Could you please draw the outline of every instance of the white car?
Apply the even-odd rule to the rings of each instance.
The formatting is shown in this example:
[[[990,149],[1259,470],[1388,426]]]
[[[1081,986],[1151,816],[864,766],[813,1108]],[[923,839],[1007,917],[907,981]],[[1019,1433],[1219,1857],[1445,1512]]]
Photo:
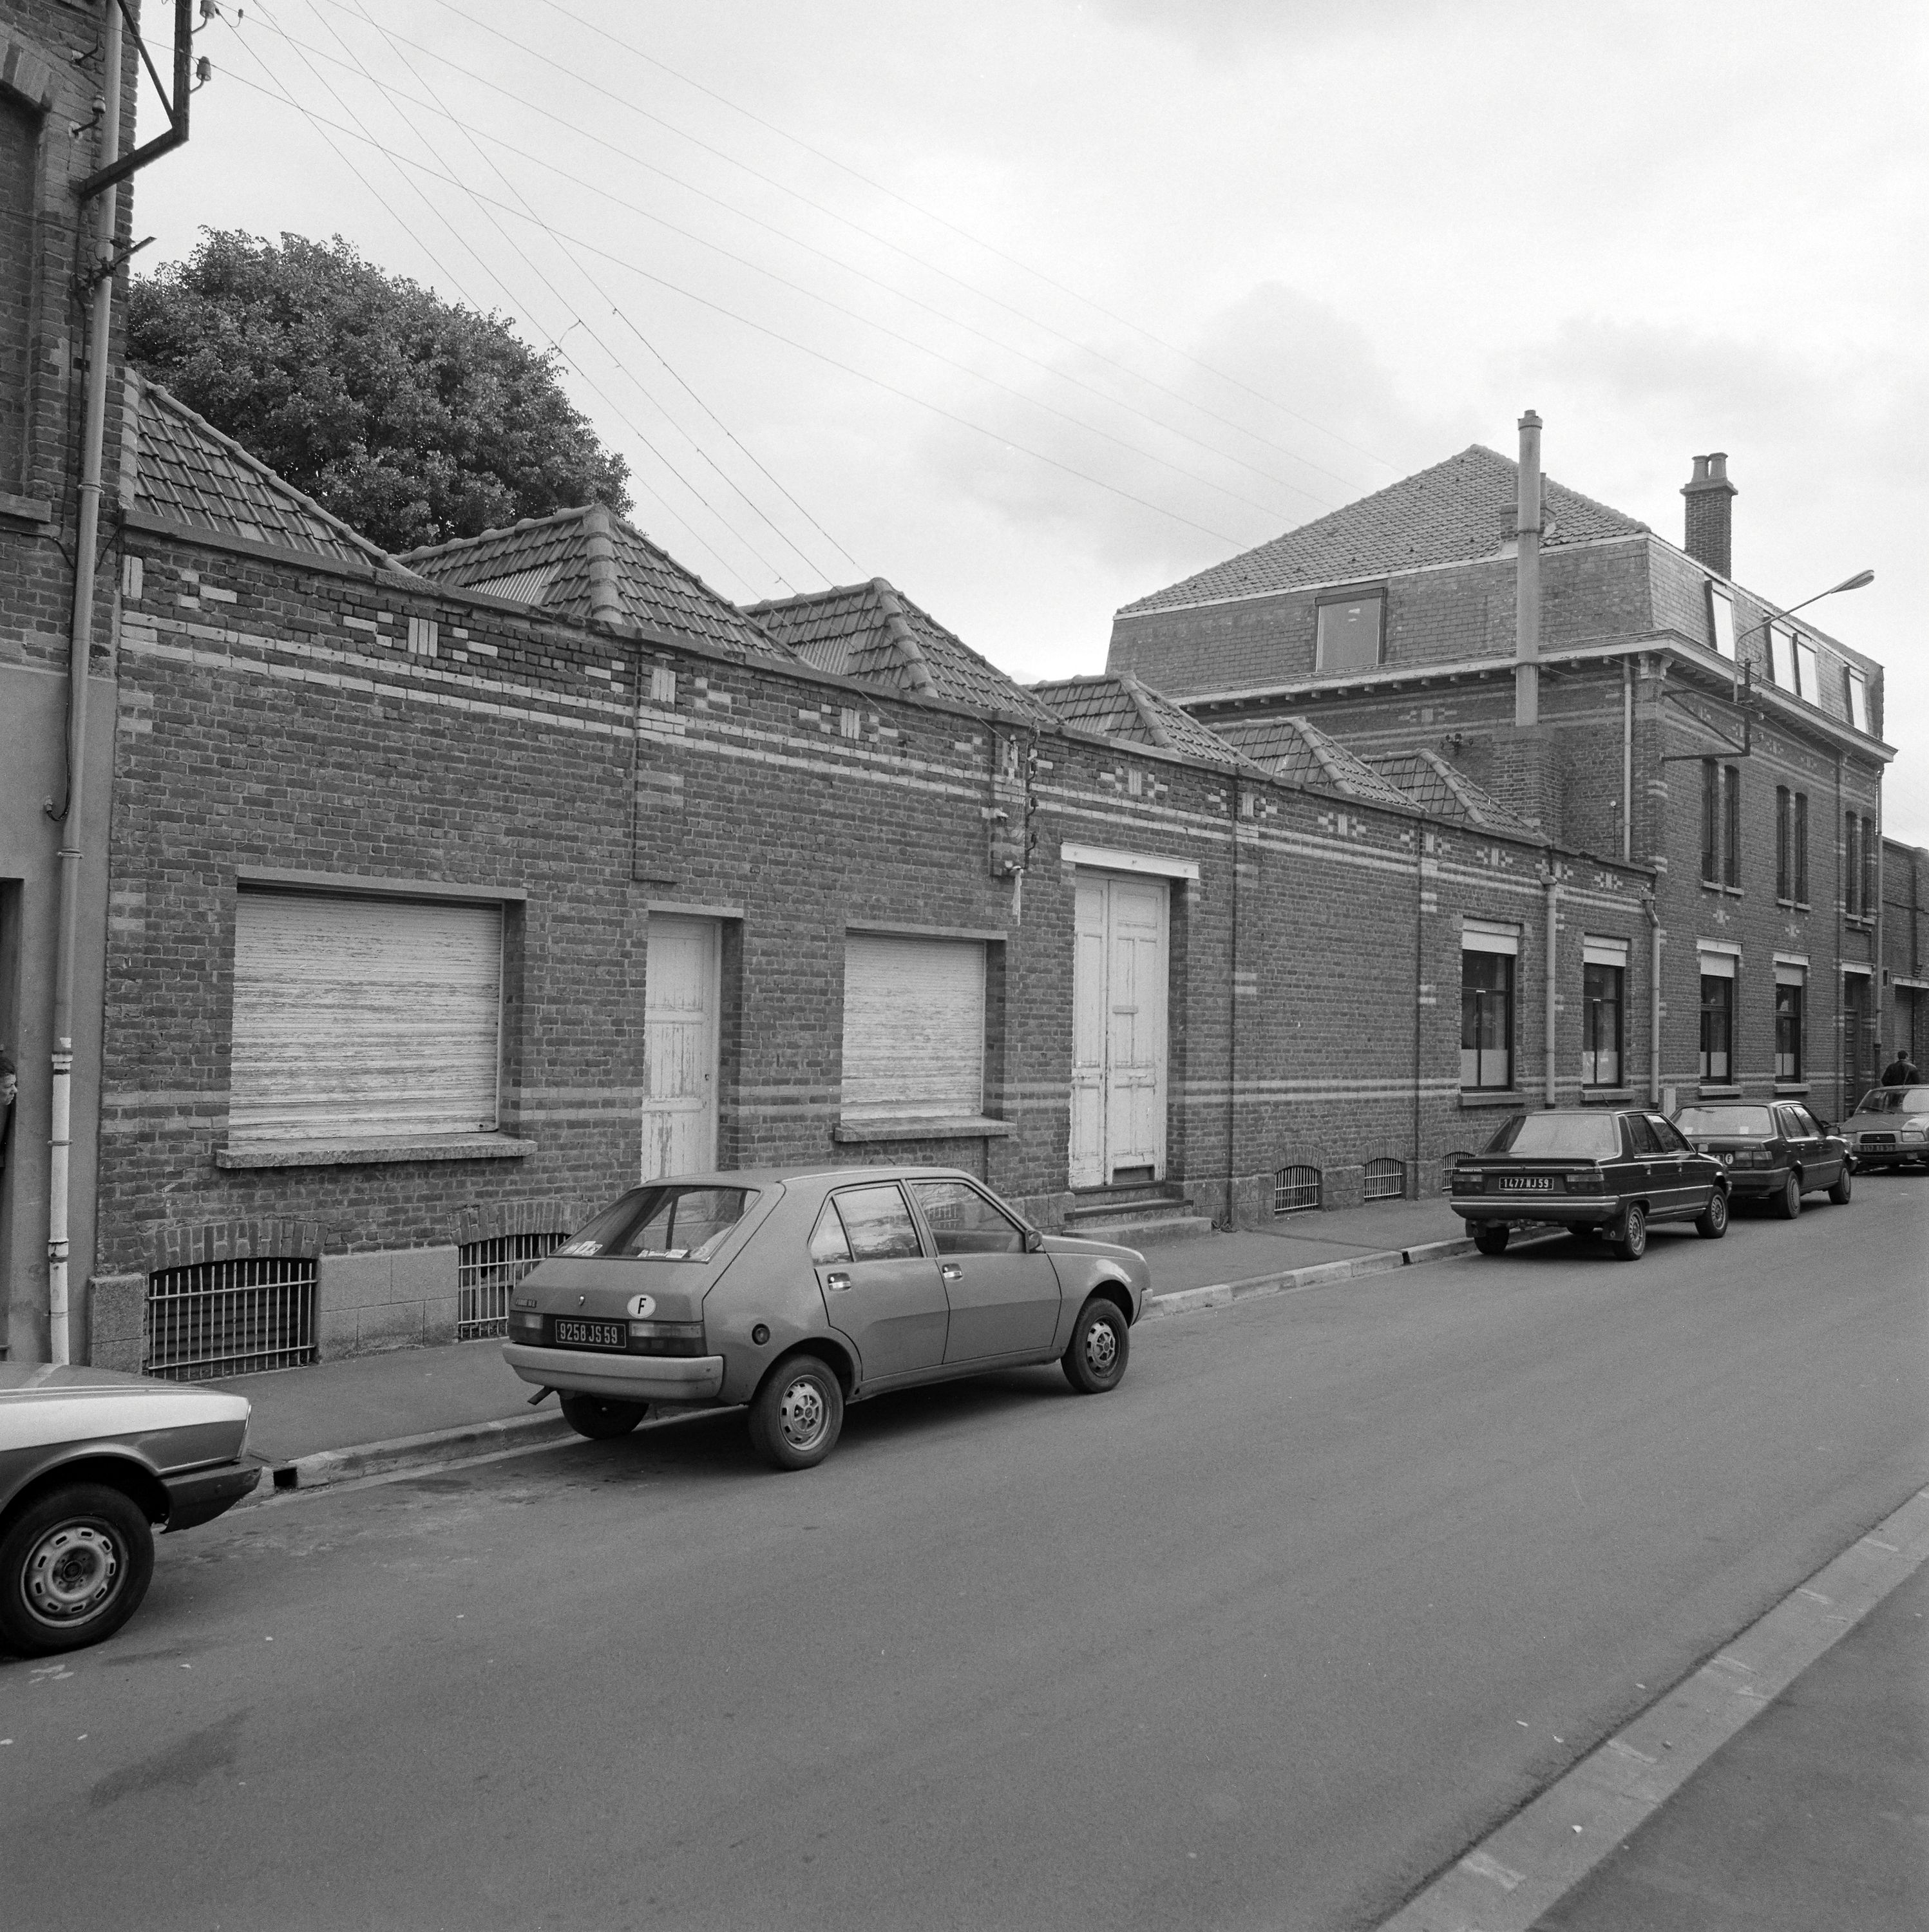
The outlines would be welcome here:
[[[1929,1162],[1929,1084],[1872,1088],[1859,1102],[1853,1114],[1841,1122],[1837,1130],[1847,1138],[1858,1168]]]

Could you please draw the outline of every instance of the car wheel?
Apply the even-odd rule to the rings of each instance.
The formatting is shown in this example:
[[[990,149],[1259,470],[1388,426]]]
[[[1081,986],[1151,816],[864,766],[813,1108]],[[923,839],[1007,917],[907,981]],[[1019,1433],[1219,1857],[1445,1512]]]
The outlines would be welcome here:
[[[1828,1190],[1829,1200],[1837,1205],[1848,1204],[1852,1196],[1852,1178],[1846,1163],[1835,1182]]]
[[[1786,1179],[1783,1187],[1774,1200],[1774,1211],[1779,1218],[1790,1220],[1798,1217],[1802,1210],[1802,1188],[1799,1178],[1795,1171],[1791,1170]]]
[[[102,1484],[76,1484],[44,1496],[21,1513],[0,1540],[0,1647],[27,1656],[55,1654],[100,1641],[122,1627],[141,1604],[152,1576],[154,1558],[153,1533],[142,1510],[122,1491]]]
[[[576,1432],[590,1439],[610,1439],[623,1436],[633,1431],[646,1416],[646,1405],[606,1400],[584,1393],[564,1391],[559,1394],[562,1417]]]
[[[1645,1254],[1648,1238],[1648,1218],[1646,1209],[1638,1204],[1630,1204],[1626,1210],[1618,1232],[1612,1242],[1615,1253],[1622,1261],[1639,1261]]]
[[[1701,1215],[1696,1218],[1694,1225],[1697,1234],[1706,1239],[1720,1239],[1726,1233],[1729,1221],[1729,1204],[1726,1192],[1718,1186],[1712,1190],[1708,1203]]]
[[[1070,1342],[1060,1360],[1064,1372],[1072,1389],[1081,1394],[1103,1393],[1116,1387],[1124,1374],[1130,1352],[1126,1318],[1110,1299],[1096,1295],[1087,1300],[1077,1318]]]
[[[844,1412],[843,1390],[833,1370],[818,1357],[802,1354],[779,1364],[766,1377],[749,1406],[748,1426],[752,1444],[764,1460],[779,1470],[798,1470],[814,1466],[827,1456],[839,1438]]]
[[[1473,1238],[1477,1250],[1484,1255],[1498,1255],[1504,1252],[1508,1244],[1511,1230],[1505,1225],[1482,1225],[1474,1228]]]

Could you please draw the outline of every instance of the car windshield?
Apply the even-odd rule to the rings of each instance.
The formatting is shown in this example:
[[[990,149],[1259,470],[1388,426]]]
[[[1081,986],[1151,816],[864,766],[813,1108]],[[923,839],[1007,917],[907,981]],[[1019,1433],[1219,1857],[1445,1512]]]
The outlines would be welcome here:
[[[712,1257],[758,1197],[756,1190],[698,1186],[658,1185],[634,1190],[602,1211],[556,1252],[563,1256],[706,1261]]]
[[[1621,1150],[1615,1118],[1612,1114],[1545,1112],[1514,1117],[1498,1131],[1484,1150],[1486,1154],[1599,1160],[1615,1158]]]
[[[1766,1106],[1727,1106],[1684,1107],[1674,1118],[1674,1124],[1685,1136],[1770,1138],[1777,1132],[1772,1115]]]
[[[1929,1112],[1929,1087],[1917,1086],[1905,1088],[1886,1088],[1872,1090],[1862,1098],[1856,1111],[1861,1114]]]

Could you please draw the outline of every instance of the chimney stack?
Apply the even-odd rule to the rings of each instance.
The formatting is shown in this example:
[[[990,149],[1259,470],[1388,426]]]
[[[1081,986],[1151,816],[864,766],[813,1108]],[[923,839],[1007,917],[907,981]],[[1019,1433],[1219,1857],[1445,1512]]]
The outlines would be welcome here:
[[[1726,475],[1726,452],[1718,452],[1694,457],[1694,476],[1682,492],[1686,500],[1684,548],[1689,555],[1725,580],[1732,578],[1732,499],[1738,493]]]

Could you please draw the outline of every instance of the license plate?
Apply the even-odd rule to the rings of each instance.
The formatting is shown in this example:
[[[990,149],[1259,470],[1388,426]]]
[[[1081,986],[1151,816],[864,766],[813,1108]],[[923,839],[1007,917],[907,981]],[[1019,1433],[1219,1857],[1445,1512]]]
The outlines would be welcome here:
[[[1553,1191],[1556,1180],[1552,1176],[1507,1176],[1502,1178],[1500,1186],[1504,1191]]]
[[[626,1346],[627,1338],[625,1326],[620,1323],[558,1318],[554,1323],[554,1340],[557,1346],[597,1348],[622,1348]]]

